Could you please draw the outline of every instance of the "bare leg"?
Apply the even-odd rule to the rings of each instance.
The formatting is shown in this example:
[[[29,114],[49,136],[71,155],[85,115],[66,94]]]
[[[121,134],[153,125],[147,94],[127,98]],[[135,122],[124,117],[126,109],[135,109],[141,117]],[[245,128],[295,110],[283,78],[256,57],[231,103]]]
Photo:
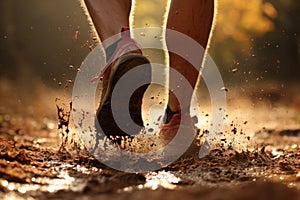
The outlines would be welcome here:
[[[187,1],[179,0],[172,0],[169,14],[167,22],[167,28],[183,33],[195,40],[205,49],[206,49],[211,30],[214,13],[214,0],[191,0]],[[182,74],[189,82],[193,88],[194,88],[198,78],[198,71],[190,64],[183,58],[175,54],[170,53],[170,66]],[[188,93],[184,88],[179,92],[185,95],[184,104],[180,106],[183,110],[188,108],[189,106],[192,94]],[[178,103],[176,99],[173,95],[170,95],[169,100],[169,107],[174,111],[179,107]],[[172,74],[170,71],[170,82],[171,86],[175,84],[179,84],[177,80],[172,79]],[[167,37],[167,46],[171,46],[173,41],[168,41]],[[204,55],[199,52],[199,56],[202,56],[202,60]],[[198,69],[200,69],[201,63],[199,63]]]
[[[101,40],[103,41],[112,36],[116,34],[120,33],[122,27],[126,26],[129,27],[129,18],[131,7],[131,0],[84,0],[88,10],[90,14],[94,25],[96,29]],[[102,45],[106,48],[105,44]]]
[[[112,95],[116,85],[123,75],[129,71],[139,66],[143,65],[143,72],[126,82],[129,85],[133,85],[137,82],[147,81],[145,82],[150,84],[151,78],[151,66],[148,60],[142,53],[138,45],[134,40],[130,38],[129,32],[126,31],[120,34],[120,39],[111,44],[106,44],[105,41],[115,35],[121,33],[121,29],[125,26],[129,27],[129,20],[131,8],[131,0],[84,0],[93,22],[94,27],[97,31],[103,46],[106,52],[107,63],[100,75],[102,82],[102,93],[100,105],[97,111],[97,119],[102,130],[108,137],[112,137],[115,142],[119,143],[123,140],[139,133],[143,127],[142,110],[142,102],[143,96],[148,86],[147,84],[141,86],[133,93],[128,105],[124,105],[129,95],[126,89],[116,92],[118,93],[117,102],[112,107]],[[103,135],[97,133],[96,137],[96,141],[99,141]],[[113,113],[113,110],[118,110],[118,113]],[[127,115],[127,111],[128,107],[130,116]],[[98,142],[97,142],[94,148],[97,148]]]

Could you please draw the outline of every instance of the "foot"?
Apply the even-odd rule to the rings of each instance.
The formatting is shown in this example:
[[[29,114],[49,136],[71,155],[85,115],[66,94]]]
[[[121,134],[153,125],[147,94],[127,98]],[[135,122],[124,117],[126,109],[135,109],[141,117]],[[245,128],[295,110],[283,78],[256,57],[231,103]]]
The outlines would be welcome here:
[[[130,119],[120,110],[124,110],[124,98],[119,98],[114,105],[114,109],[121,111],[113,115],[112,108],[112,102],[111,104],[113,90],[120,78],[128,72],[136,67],[143,65],[143,72],[139,74],[139,77],[135,77],[135,81],[143,80],[147,80],[147,84],[151,82],[151,66],[149,61],[146,57],[142,55],[142,52],[139,46],[134,40],[130,38],[130,33],[127,31],[122,33],[122,38],[118,42],[115,50],[108,62],[107,66],[99,76],[94,79],[101,79],[103,85],[100,105],[97,111],[97,118],[102,130],[106,136],[110,138],[117,143],[120,144],[122,139],[129,138],[139,133],[143,127],[142,113],[141,109],[143,96],[149,84],[140,87],[132,94],[129,102],[129,112],[132,119]],[[116,117],[123,122],[133,121],[139,126],[129,127],[125,130],[130,130],[130,133],[121,129],[115,120]],[[126,91],[124,91],[124,95],[127,96]],[[130,79],[127,83],[130,84]]]
[[[169,118],[171,120],[168,122],[164,121],[160,126],[160,129],[157,135],[143,134],[135,137],[128,140],[121,140],[121,147],[129,151],[137,153],[148,153],[157,151],[161,150],[173,140],[176,135],[180,129],[180,134],[174,143],[169,147],[168,152],[172,154],[171,156],[184,154],[184,157],[188,156],[188,157],[196,155],[197,151],[197,143],[195,137],[199,130],[195,125],[198,119],[190,117],[190,113],[181,113],[181,111],[177,112],[166,112],[167,117],[166,115],[165,119]],[[188,147],[186,145],[187,138],[192,139],[193,143]],[[180,152],[181,150],[187,148],[189,148],[184,152]]]
[[[178,131],[180,127],[184,129],[186,133],[185,134],[186,138],[187,136],[188,138],[189,134],[193,134],[198,130],[196,126],[194,125],[198,122],[196,117],[191,117],[189,113],[183,113],[179,108],[179,111],[175,112],[169,111],[169,113],[167,108],[166,114],[166,118],[168,121],[164,122],[166,123],[161,124],[160,129],[161,129],[159,134],[162,139],[167,142],[171,141],[174,138]]]

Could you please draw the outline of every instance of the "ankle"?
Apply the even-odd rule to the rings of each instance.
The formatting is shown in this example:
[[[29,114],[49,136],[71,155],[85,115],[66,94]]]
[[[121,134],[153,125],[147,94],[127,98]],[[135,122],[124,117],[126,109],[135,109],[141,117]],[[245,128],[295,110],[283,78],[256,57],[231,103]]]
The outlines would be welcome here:
[[[180,114],[180,110],[176,110],[174,112],[168,105],[165,111],[164,124],[168,124],[171,120],[175,114]]]
[[[106,60],[107,64],[108,62],[112,57],[117,48],[118,44],[122,39],[121,38],[119,39],[109,46],[105,48]]]

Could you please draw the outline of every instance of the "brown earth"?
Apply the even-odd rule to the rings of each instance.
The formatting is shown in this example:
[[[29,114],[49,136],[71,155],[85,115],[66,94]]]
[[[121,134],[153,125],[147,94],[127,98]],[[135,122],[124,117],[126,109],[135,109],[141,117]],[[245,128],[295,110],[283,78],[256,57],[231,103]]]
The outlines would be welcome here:
[[[229,105],[223,140],[220,141],[220,147],[211,151],[209,155],[201,159],[186,157],[167,167],[155,172],[147,173],[126,173],[113,170],[105,166],[86,153],[71,131],[67,138],[57,129],[58,121],[52,114],[44,115],[24,114],[8,100],[15,97],[2,85],[0,94],[5,101],[0,108],[0,199],[133,199],[201,199],[296,199],[300,199],[300,132],[299,95],[294,90],[287,96],[277,95],[276,101],[263,93],[255,94],[239,99],[239,103],[233,98],[238,90],[233,92],[229,91]],[[54,99],[51,104],[43,107],[55,107]],[[40,96],[40,102],[45,103]]]

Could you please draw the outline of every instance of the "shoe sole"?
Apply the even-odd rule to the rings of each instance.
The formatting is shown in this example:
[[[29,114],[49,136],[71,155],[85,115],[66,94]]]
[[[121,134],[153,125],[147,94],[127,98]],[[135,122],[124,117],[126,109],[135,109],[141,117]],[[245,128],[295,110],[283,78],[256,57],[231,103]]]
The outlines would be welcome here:
[[[121,77],[127,73],[130,70],[141,65],[145,65],[146,63],[145,69],[139,78],[147,79],[149,80],[148,84],[136,90],[132,96],[133,101],[130,101],[129,109],[130,111],[131,117],[135,123],[141,127],[143,127],[142,115],[141,110],[141,105],[143,96],[151,81],[151,68],[149,60],[146,57],[139,54],[131,53],[122,56],[116,61],[112,67],[108,81],[106,90],[102,97],[101,103],[97,112],[97,118],[104,133],[109,137],[131,137],[130,135],[139,134],[140,130],[133,129],[129,135],[120,129],[115,121],[112,113],[111,104],[111,95],[115,86]],[[119,100],[122,101],[122,99]]]

